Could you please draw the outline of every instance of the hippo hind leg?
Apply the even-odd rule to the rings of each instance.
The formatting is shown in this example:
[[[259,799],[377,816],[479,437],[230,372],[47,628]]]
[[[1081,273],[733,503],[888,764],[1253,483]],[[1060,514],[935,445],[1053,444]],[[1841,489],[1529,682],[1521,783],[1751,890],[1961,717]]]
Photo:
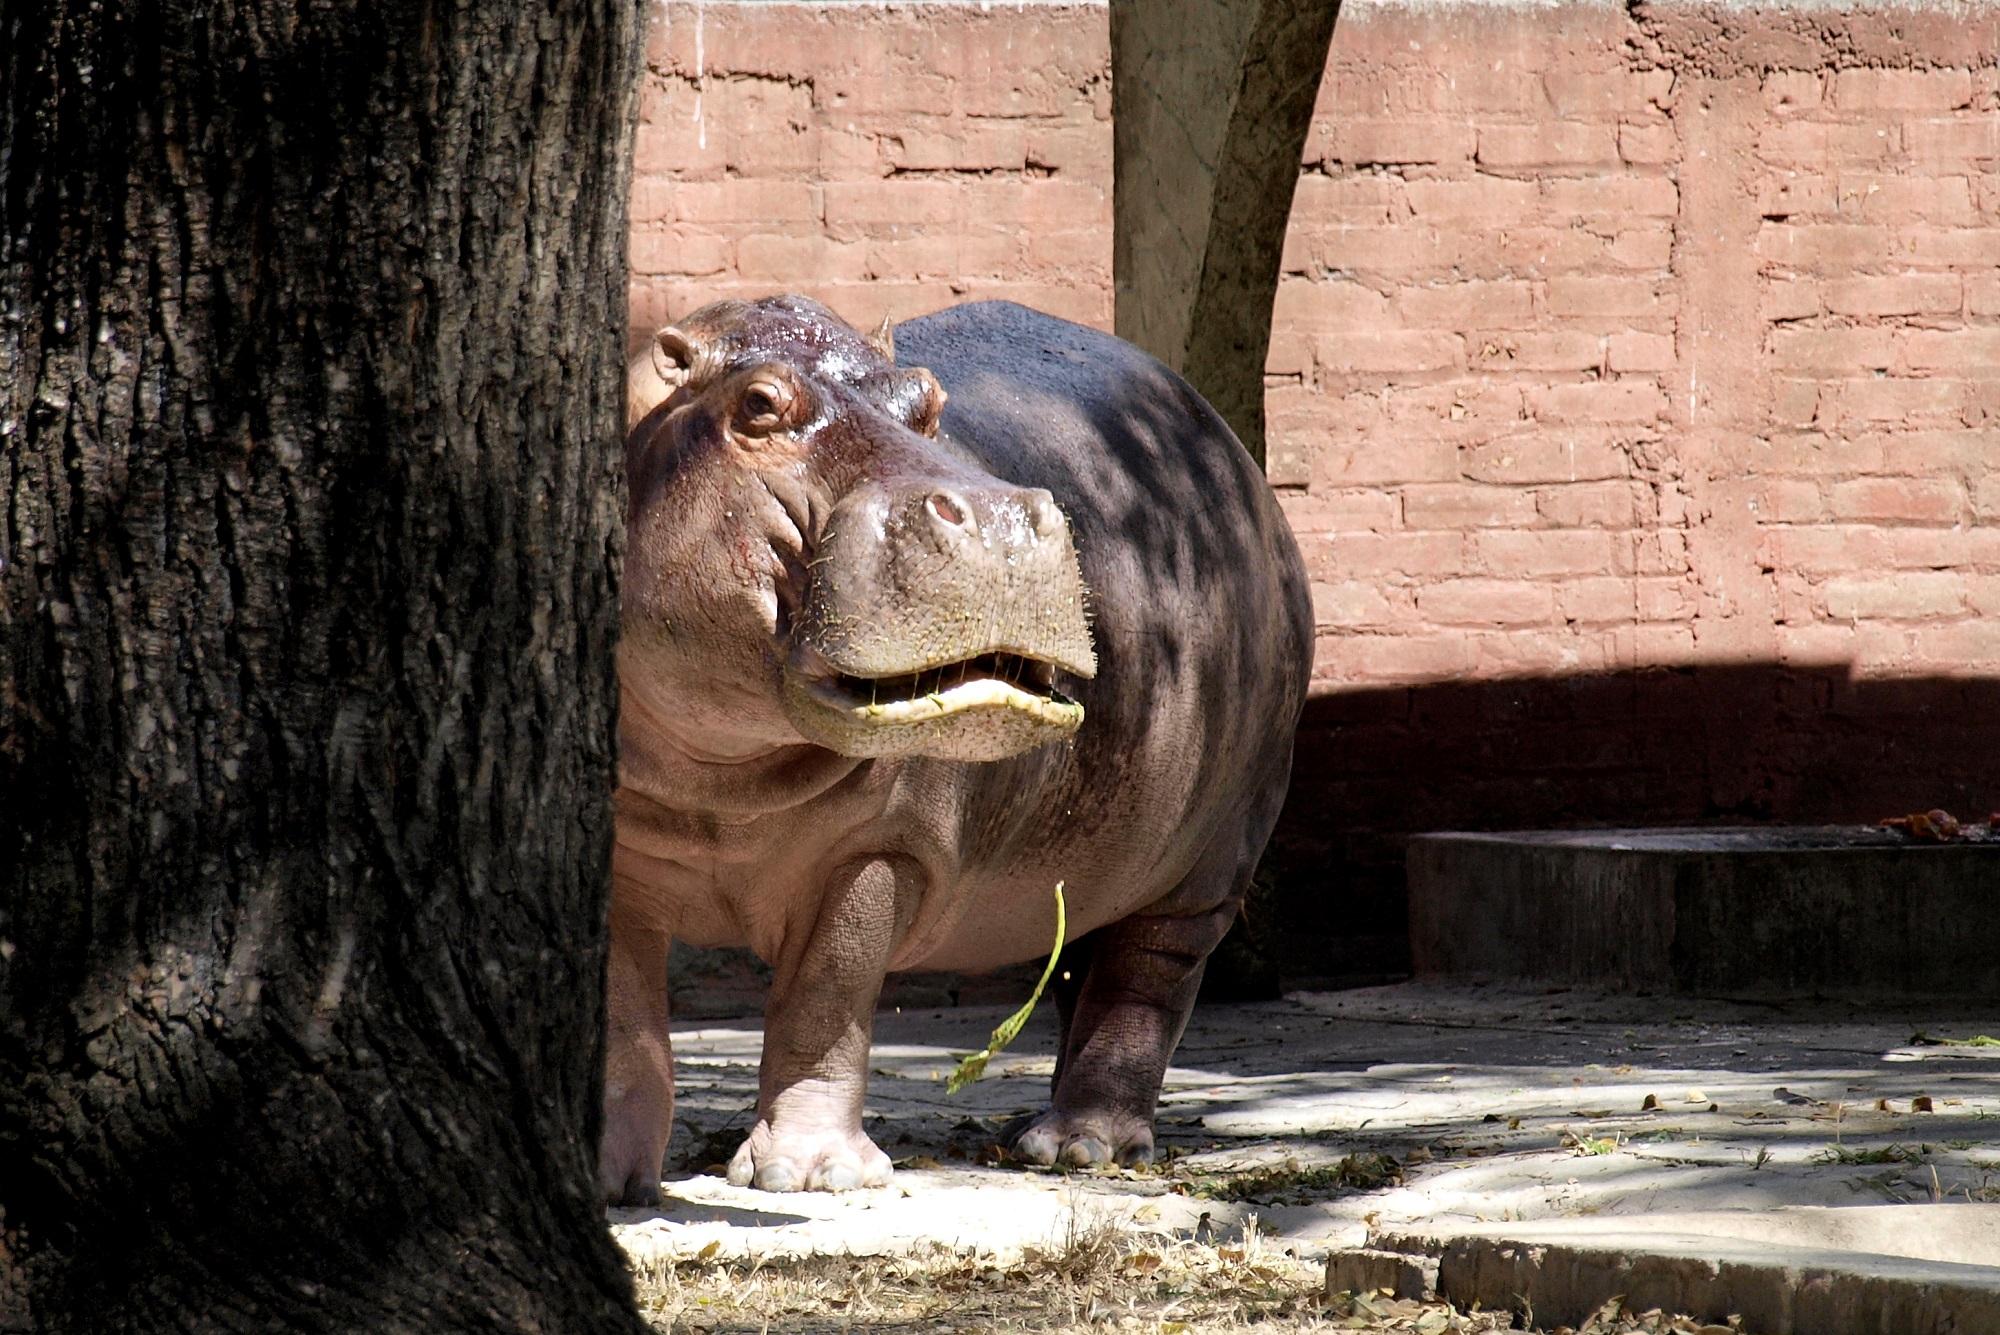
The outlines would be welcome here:
[[[1081,1167],[1146,1162],[1152,1157],[1154,1112],[1166,1067],[1187,1023],[1207,959],[1236,916],[1256,863],[1233,841],[1220,841],[1173,891],[1155,906],[1093,932],[1066,951],[1056,991],[1063,1028],[1050,1108],[1007,1128],[1008,1149],[1017,1160],[1040,1165],[1062,1164]]]

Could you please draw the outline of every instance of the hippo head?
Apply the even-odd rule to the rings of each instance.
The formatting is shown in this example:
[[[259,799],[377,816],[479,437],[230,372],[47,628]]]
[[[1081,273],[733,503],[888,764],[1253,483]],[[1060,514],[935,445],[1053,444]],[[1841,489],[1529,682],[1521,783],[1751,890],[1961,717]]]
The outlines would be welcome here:
[[[725,759],[804,741],[853,757],[922,755],[961,760],[995,760],[1074,733],[1084,714],[1062,685],[1096,673],[1082,580],[1066,519],[1048,491],[1006,483],[938,432],[946,394],[930,371],[895,366],[888,327],[867,338],[809,299],[782,297],[709,305],[657,335],[649,360],[664,394],[627,436],[626,459],[630,491],[620,679],[629,707],[658,720],[702,753]]]

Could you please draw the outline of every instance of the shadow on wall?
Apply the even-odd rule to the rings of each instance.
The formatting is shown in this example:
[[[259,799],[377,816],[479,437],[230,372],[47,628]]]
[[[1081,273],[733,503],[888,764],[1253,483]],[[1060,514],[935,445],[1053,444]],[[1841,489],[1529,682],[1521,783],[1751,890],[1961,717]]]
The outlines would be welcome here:
[[[2000,807],[2000,678],[1852,678],[1845,665],[1802,667],[1757,663],[1335,691],[1309,700],[1298,740],[1291,791],[1267,859],[1275,959],[1287,988],[1376,981],[1408,971],[1402,855],[1407,836],[1424,831],[1718,823],[1864,823],[1937,806],[1979,820]]]

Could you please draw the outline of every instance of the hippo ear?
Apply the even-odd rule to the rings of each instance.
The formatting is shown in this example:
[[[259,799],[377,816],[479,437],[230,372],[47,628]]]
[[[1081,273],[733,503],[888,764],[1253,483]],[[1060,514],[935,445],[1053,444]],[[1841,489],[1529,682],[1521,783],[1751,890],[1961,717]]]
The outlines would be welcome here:
[[[876,331],[866,340],[887,360],[893,362],[895,354],[894,347],[893,323],[890,317],[885,315]]]
[[[696,349],[689,337],[678,327],[669,326],[659,330],[654,339],[653,362],[655,370],[670,392],[685,385],[691,377],[696,358]]]
[[[933,373],[928,368],[916,368],[910,375],[918,384],[919,391],[911,423],[913,429],[934,440],[938,433],[942,409],[949,397]]]

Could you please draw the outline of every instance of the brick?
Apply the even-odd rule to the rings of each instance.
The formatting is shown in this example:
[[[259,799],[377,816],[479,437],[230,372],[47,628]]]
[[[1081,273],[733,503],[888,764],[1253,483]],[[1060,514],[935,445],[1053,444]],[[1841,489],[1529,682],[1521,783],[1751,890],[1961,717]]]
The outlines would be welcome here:
[[[1542,182],[1542,195],[1545,208],[1571,216],[1670,217],[1679,211],[1679,193],[1675,183],[1663,177],[1601,177],[1597,178],[1554,178]]]
[[[1634,582],[1626,578],[1602,576],[1566,582],[1557,587],[1557,600],[1560,613],[1568,621],[1592,624],[1632,621],[1635,616]]]
[[[1627,163],[1635,165],[1667,165],[1679,160],[1679,145],[1673,126],[1669,124],[1641,123],[1637,124],[1628,123],[1619,125],[1617,142],[1620,157]]]
[[[1638,617],[1646,621],[1667,621],[1688,619],[1695,614],[1696,602],[1691,581],[1683,576],[1652,576],[1632,579],[1631,583]]]
[[[660,274],[704,276],[725,272],[731,266],[731,244],[722,236],[699,230],[641,228],[633,230],[629,239],[629,268],[633,274]]]
[[[1880,570],[1886,559],[1887,547],[1883,530],[1872,526],[1837,525],[1767,529],[1759,545],[1758,560],[1776,569],[1812,575],[1821,575]]]
[[[1074,281],[1091,281],[1108,287],[1112,269],[1111,237],[1106,229],[1089,228],[1063,231],[1037,229],[1027,236],[1026,260],[1030,267],[1055,269]]]
[[[1343,119],[1323,124],[1326,132],[1317,145],[1323,156],[1316,159],[1312,156],[1315,145],[1308,143],[1307,160],[1335,161],[1351,165],[1453,164],[1470,160],[1475,146],[1474,127],[1459,118],[1439,118],[1417,120]]]
[[[1420,179],[1408,181],[1403,190],[1413,215],[1428,222],[1471,222],[1486,226],[1526,219],[1540,206],[1541,192],[1537,181],[1481,175],[1456,179]]]
[[[1411,485],[1402,489],[1403,522],[1412,530],[1442,529],[1451,530],[1485,527],[1518,527],[1532,523],[1536,514],[1534,493],[1514,487],[1454,483]]]
[[[1480,340],[1475,349],[1475,361],[1480,370],[1553,371],[1593,371],[1603,367],[1605,359],[1605,339],[1600,335],[1571,331],[1494,334]]]
[[[1527,577],[1608,573],[1613,568],[1613,535],[1601,530],[1559,531],[1514,531],[1484,530],[1469,535],[1470,552],[1477,568],[1496,575]]]
[[[1395,179],[1378,174],[1366,173],[1331,176],[1307,172],[1300,177],[1295,190],[1293,217],[1325,222],[1385,224],[1402,216],[1400,185]]]
[[[1927,70],[1843,69],[1834,78],[1834,101],[1842,110],[1936,112],[1969,105],[1972,97],[1971,72],[1961,69]]]
[[[1770,111],[1783,115],[1812,110],[1820,105],[1825,91],[1825,78],[1818,73],[1800,70],[1782,70],[1766,75],[1761,89],[1764,104]]]
[[[1981,520],[2000,519],[2000,473],[1982,478],[1976,483],[1973,498],[1974,513]]]
[[[1616,265],[1635,270],[1665,270],[1670,263],[1674,237],[1672,232],[1663,226],[1644,229],[1631,229],[1620,231],[1606,251],[1606,257]]]
[[[1903,364],[1915,371],[1945,371],[1968,377],[2000,377],[2000,328],[1966,328],[1954,330],[1903,330],[1896,335],[1902,346]]]
[[[812,87],[815,108],[842,116],[872,115],[899,118],[934,114],[953,105],[954,81],[945,75],[897,71],[833,68],[816,71]]]
[[[1978,219],[1970,181],[1966,176],[1892,176],[1845,174],[1837,181],[1835,207],[1840,217],[1861,221],[1880,222],[1923,221],[1968,224]]]
[[[1111,179],[1113,144],[1109,127],[1094,121],[1061,124],[1031,124],[1026,127],[1026,160],[1029,165],[1053,172],[1083,175],[1091,179],[1107,181]]]
[[[1834,215],[1838,210],[1836,181],[1823,175],[1788,173],[1781,177],[1768,178],[1759,185],[1758,212],[1767,220],[1789,219],[1798,216],[1812,217]]]
[[[1835,577],[1822,586],[1829,617],[1844,620],[1867,619],[1918,619],[1956,614],[1964,610],[1966,598],[1965,577],[1954,573],[1908,571],[1889,577]]]
[[[1902,126],[1903,144],[1908,155],[1918,162],[1960,160],[1988,160],[2000,157],[2000,121],[1990,112],[1980,112],[1959,117],[1910,120]]]
[[[949,123],[949,128],[930,131],[909,129],[885,138],[882,150],[884,158],[894,167],[906,171],[951,171],[1022,170],[1027,161],[1027,131],[1019,122],[961,122]]]
[[[1461,574],[1465,570],[1464,537],[1456,533],[1342,533],[1323,539],[1317,545],[1327,568],[1348,575],[1379,575],[1415,578]]]
[[[1665,416],[1667,404],[1664,392],[1656,382],[1624,379],[1605,382],[1543,386],[1527,391],[1526,405],[1530,415],[1544,422],[1563,423],[1643,424],[1658,421]]]
[[[1911,527],[1888,529],[1884,534],[1888,551],[1887,564],[1895,569],[1990,568],[2000,564],[2000,532],[1990,528],[1954,526],[1950,527]]]
[[[863,246],[837,243],[821,235],[791,236],[754,232],[744,236],[737,244],[737,275],[752,282],[786,285],[802,281],[858,280],[870,276],[870,266]]]
[[[1421,587],[1417,595],[1417,610],[1426,620],[1439,625],[1518,625],[1547,623],[1554,617],[1554,590],[1542,583],[1474,578],[1448,581]]]
[[[1786,326],[1773,329],[1768,340],[1770,364],[1780,370],[1806,372],[1823,376],[1858,375],[1891,367],[1896,361],[1895,337],[1893,331],[1882,328],[1809,328]]]
[[[1400,435],[1384,439],[1340,440],[1329,442],[1315,453],[1314,488],[1456,480],[1459,476],[1458,449],[1450,441]]]
[[[1572,434],[1562,436],[1539,431],[1534,434],[1481,444],[1462,451],[1461,464],[1464,476],[1477,481],[1506,484],[1546,484],[1626,478],[1630,470],[1630,457],[1614,443]]]
[[[1988,665],[2000,662],[2000,620],[1983,619],[1942,626],[1926,626],[1917,629],[1912,637],[1912,654],[1927,663],[1949,665],[1955,668],[1971,665]]]
[[[1464,363],[1463,340],[1456,334],[1431,331],[1385,331],[1330,334],[1319,337],[1314,344],[1315,361],[1323,371],[1332,374],[1418,375],[1460,368]]]
[[[1956,418],[1963,410],[1969,398],[1969,387],[1960,380],[1936,378],[1909,379],[1885,378],[1850,380],[1840,386],[1837,411],[1843,421],[1912,423],[1940,418]]]
[[[1610,167],[1619,161],[1617,128],[1613,125],[1581,123],[1544,123],[1515,126],[1484,126],[1478,131],[1477,156],[1480,165],[1495,168],[1547,168]]]
[[[1829,491],[1829,509],[1834,517],[1844,520],[1863,520],[1881,522],[1956,523],[1965,504],[1964,490],[1957,481],[1943,479],[1877,478],[1835,483]]]
[[[1551,70],[1542,76],[1543,89],[1549,104],[1558,116],[1565,119],[1614,116],[1618,114],[1654,110],[1655,101],[1665,96],[1672,86],[1673,72],[1666,70],[1622,70],[1606,73]]]
[[[1836,314],[1863,317],[1955,313],[1961,308],[1961,282],[1957,275],[1904,274],[1892,276],[1851,278],[1827,283],[1824,288],[1827,309]]]
[[[1338,280],[1310,281],[1288,279],[1280,283],[1274,300],[1273,325],[1275,329],[1306,332],[1327,332],[1374,326],[1388,322],[1390,303],[1388,298],[1371,288],[1355,282]]]
[[[1532,287],[1524,281],[1477,281],[1404,287],[1396,294],[1395,305],[1405,324],[1421,327],[1436,326],[1459,330],[1470,328],[1507,329],[1522,327],[1534,320]]]
[[[716,182],[689,182],[680,184],[673,194],[676,220],[687,223],[711,224],[728,223],[755,223],[771,227],[819,222],[822,213],[816,187],[805,182],[768,180],[731,180]]]
[[[1757,497],[1750,503],[1761,520],[1779,523],[1803,523],[1816,522],[1826,517],[1826,508],[1822,500],[1820,487],[1816,482],[1800,479],[1772,479],[1761,484]]]
[[[1542,522],[1556,528],[1587,528],[1628,529],[1642,521],[1643,501],[1650,498],[1650,489],[1642,482],[1608,481],[1554,486],[1538,491],[1535,497],[1535,511]]]
[[[1771,122],[1758,135],[1757,152],[1762,159],[1776,166],[1823,170],[1827,165],[1878,162],[1897,154],[1902,143],[1896,127],[1873,124],[1847,124],[1791,120]]]
[[[1768,421],[1781,426],[1804,427],[1812,426],[1819,420],[1822,394],[1821,383],[1807,379],[1778,378],[1772,382]]]
[[[1548,308],[1554,316],[1576,318],[1629,318],[1663,317],[1671,314],[1671,309],[1663,301],[1654,283],[1646,279],[1589,277],[1550,278],[1548,285]]]
[[[1310,586],[1314,624],[1319,627],[1380,626],[1392,620],[1394,614],[1388,600],[1375,584],[1357,581],[1331,583],[1315,581]]]
[[[1457,678],[1473,667],[1472,646],[1460,635],[1345,635],[1320,638],[1316,643],[1315,673],[1335,680],[1363,682],[1425,681]]]
[[[1896,256],[1917,265],[1967,268],[2000,266],[2000,228],[1952,228],[1907,226],[1896,229]]]
[[[1897,238],[1888,229],[1852,224],[1768,224],[1757,229],[1756,256],[1762,260],[1804,270],[1852,270],[1880,264],[1889,258]]]
[[[1967,312],[1972,316],[1985,317],[2000,315],[2000,275],[1983,274],[1979,275],[1967,275],[1964,280]]]
[[[1615,373],[1655,373],[1669,371],[1674,367],[1676,354],[1674,339],[1672,335],[1635,332],[1622,332],[1610,335],[1608,341],[1608,366]]]
[[[1402,514],[1401,502],[1395,493],[1377,488],[1279,494],[1279,501],[1286,518],[1295,534],[1307,535],[1341,531],[1386,531],[1397,526]]]

